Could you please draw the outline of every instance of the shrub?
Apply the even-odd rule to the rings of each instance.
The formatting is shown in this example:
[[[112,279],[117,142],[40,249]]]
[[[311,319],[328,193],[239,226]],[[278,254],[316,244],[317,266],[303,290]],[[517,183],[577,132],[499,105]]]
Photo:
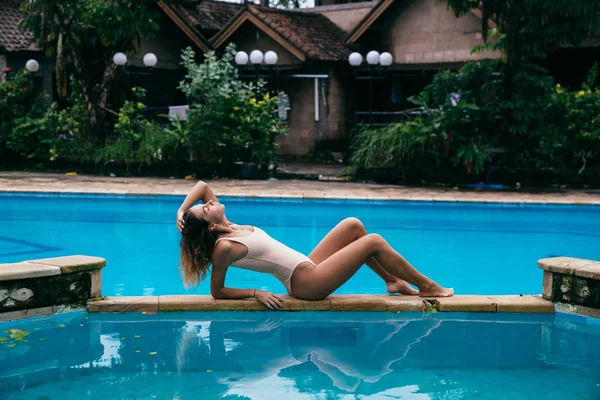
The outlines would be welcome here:
[[[286,124],[277,117],[277,96],[272,96],[265,90],[263,81],[253,82],[242,81],[234,64],[235,48],[231,44],[220,59],[212,52],[206,54],[204,62],[200,64],[194,63],[194,52],[189,48],[184,51],[181,62],[188,70],[185,80],[179,86],[193,104],[189,114],[188,129],[184,143],[189,155],[189,159],[205,163],[241,161],[245,162],[268,163],[273,157],[276,147],[275,136],[287,133]]]

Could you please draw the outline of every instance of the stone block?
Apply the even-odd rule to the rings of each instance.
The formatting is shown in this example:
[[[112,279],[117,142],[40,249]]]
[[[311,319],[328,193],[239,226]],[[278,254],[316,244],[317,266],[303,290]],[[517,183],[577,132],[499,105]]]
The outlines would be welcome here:
[[[67,256],[43,259],[28,261],[28,263],[50,265],[58,267],[61,269],[62,273],[72,273],[102,268],[106,265],[106,261],[104,258],[98,257],[79,255],[75,255],[71,256]]]
[[[383,297],[387,305],[387,311],[396,312],[422,312],[426,311],[426,307],[424,301],[420,297],[416,296],[393,296],[385,296]]]
[[[301,300],[295,298],[287,295],[283,295],[282,297],[284,301],[282,310],[287,311],[327,311],[331,310],[331,303],[329,298],[322,300],[311,301]]]
[[[583,316],[587,317],[600,319],[600,309],[571,304],[559,303],[554,303],[554,311],[558,313],[574,314]]]
[[[496,305],[490,298],[482,296],[458,295],[458,296],[434,298],[426,298],[428,302],[435,304],[437,310],[441,312],[496,312]]]
[[[218,310],[215,300],[212,296],[198,295],[167,295],[158,297],[158,307],[159,311],[213,311]]]
[[[91,284],[91,289],[90,298],[93,299],[102,297],[102,271],[101,269],[97,269],[90,272]]]
[[[516,313],[553,313],[554,311],[553,303],[540,297],[534,296],[527,296],[509,295],[507,296],[494,296],[490,297],[491,301],[496,304],[497,312]]]
[[[24,319],[27,318],[32,318],[36,317],[52,315],[53,313],[53,306],[48,306],[46,307],[42,307],[33,309],[13,311],[11,312],[0,313],[0,322]]]
[[[578,268],[574,270],[574,275],[579,277],[591,279],[600,281],[600,262],[594,262],[589,264],[588,264]]]
[[[158,296],[125,296],[119,297],[117,296],[88,302],[88,312],[118,312],[122,313],[133,312],[158,312]]]
[[[552,288],[552,301],[581,305],[600,309],[600,281],[598,280],[571,275],[567,275],[558,273],[553,273]]]
[[[330,295],[329,299],[331,303],[331,311],[387,311],[387,303],[383,296],[377,295]]]
[[[543,259],[538,260],[538,267],[544,270],[558,273],[566,275],[576,275],[575,271],[584,267],[591,267],[595,265],[600,266],[600,263],[596,262],[597,261],[583,259],[568,257],[556,257]]]
[[[542,295],[544,299],[550,300],[552,299],[553,277],[553,273],[549,271],[544,271],[543,278],[543,290]]]
[[[0,281],[18,280],[36,278],[40,277],[53,276],[61,274],[61,269],[57,266],[38,264],[33,264],[25,262],[20,262],[18,263],[0,264]]]

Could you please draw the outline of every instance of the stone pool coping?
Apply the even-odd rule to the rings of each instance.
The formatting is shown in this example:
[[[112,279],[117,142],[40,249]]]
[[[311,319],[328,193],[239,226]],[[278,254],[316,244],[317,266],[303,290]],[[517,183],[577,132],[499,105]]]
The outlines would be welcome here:
[[[399,312],[453,312],[526,313],[554,313],[553,303],[538,296],[530,295],[526,296],[512,295],[491,296],[473,295],[458,295],[447,298],[438,298],[411,296],[379,295],[368,295],[353,294],[349,295],[332,295],[321,301],[307,301],[299,300],[283,294],[284,304],[282,311],[376,311]],[[207,295],[166,295],[164,296],[113,296],[88,302],[88,312],[116,312],[120,313],[135,312],[151,313],[171,311],[268,311],[270,310],[255,299],[229,300],[219,300]]]
[[[449,188],[424,188],[368,183],[289,180],[206,180],[218,196],[317,199],[379,200],[426,201],[441,202],[486,202],[536,204],[575,204],[600,205],[600,190],[569,190],[558,192],[549,191],[537,193],[499,191],[456,190]],[[0,171],[0,192],[32,192],[128,195],[186,195],[195,184],[196,180],[154,178],[135,178],[91,176],[71,176],[55,173],[5,172]]]

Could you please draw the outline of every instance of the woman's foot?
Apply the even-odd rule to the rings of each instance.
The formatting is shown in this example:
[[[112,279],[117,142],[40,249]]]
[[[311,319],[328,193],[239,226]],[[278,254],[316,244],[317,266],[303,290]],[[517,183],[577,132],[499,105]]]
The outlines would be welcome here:
[[[405,295],[419,295],[419,291],[418,291],[413,288],[407,283],[400,279],[396,279],[398,280],[386,282],[386,289],[389,294],[395,293],[399,293]]]
[[[435,282],[431,282],[428,286],[419,287],[419,295],[422,297],[450,297],[454,295],[454,290],[451,288],[444,288]]]

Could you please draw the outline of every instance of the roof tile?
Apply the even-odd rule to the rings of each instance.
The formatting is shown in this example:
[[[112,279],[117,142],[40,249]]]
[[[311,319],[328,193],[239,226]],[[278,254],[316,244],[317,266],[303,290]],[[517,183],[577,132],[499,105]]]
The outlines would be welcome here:
[[[0,0],[0,47],[2,47],[9,52],[27,50],[37,50],[33,44],[33,34],[30,32],[23,32],[19,30],[18,25],[19,21],[24,17],[25,13],[20,10],[21,0]]]
[[[308,59],[332,61],[344,60],[351,51],[345,44],[346,33],[331,21],[323,15],[255,6],[248,6],[251,12],[305,54]]]

